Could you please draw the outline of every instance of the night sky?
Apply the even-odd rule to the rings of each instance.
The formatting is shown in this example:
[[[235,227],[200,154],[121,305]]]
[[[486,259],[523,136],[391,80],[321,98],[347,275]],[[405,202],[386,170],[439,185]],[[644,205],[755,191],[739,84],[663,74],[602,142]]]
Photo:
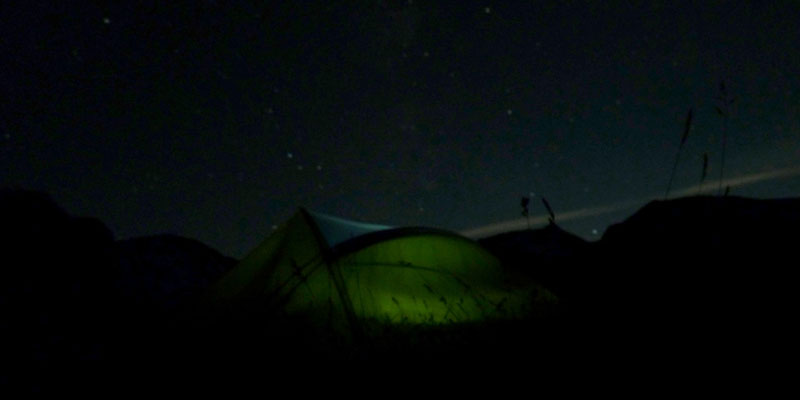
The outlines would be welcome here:
[[[520,213],[520,197],[530,195],[534,226],[546,221],[541,195],[550,202],[562,227],[588,239],[598,239],[609,224],[620,221],[651,199],[663,198],[690,107],[694,109],[693,127],[680,155],[671,197],[698,193],[704,152],[710,162],[703,193],[716,194],[720,173],[724,119],[716,111],[721,80],[735,102],[730,106],[724,175],[732,194],[763,198],[800,196],[800,1],[642,1],[533,1],[84,1],[80,2],[27,0],[0,3],[0,184],[46,191],[72,214],[98,216],[121,238],[167,232],[198,239],[233,257],[242,257],[300,206],[346,218],[383,224],[434,226],[479,236],[526,227]]]

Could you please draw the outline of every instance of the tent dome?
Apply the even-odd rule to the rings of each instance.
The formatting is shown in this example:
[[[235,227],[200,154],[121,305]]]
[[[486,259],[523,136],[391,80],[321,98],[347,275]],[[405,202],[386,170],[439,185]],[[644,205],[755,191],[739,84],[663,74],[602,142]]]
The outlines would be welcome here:
[[[533,302],[530,289],[513,289],[506,284],[501,264],[496,258],[473,241],[457,234],[439,229],[410,227],[399,228],[354,222],[301,209],[297,213],[245,257],[216,287],[216,297],[220,299],[249,299],[267,307],[274,307],[289,315],[310,315],[324,323],[354,328],[370,321],[395,324],[434,324],[482,321],[493,318],[512,318],[525,315]]]

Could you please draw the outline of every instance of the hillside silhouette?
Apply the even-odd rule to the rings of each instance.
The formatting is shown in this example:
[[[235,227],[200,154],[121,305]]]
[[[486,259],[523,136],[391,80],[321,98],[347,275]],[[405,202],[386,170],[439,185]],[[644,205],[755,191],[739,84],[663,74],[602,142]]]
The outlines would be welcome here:
[[[383,338],[377,352],[349,355],[351,361],[406,360],[419,356],[440,361],[495,360],[511,357],[536,357],[550,362],[575,363],[612,358],[658,367],[675,360],[696,360],[745,370],[755,363],[766,362],[764,353],[783,351],[795,337],[791,319],[796,293],[790,286],[794,270],[795,229],[800,225],[800,199],[764,200],[725,196],[684,198],[651,202],[625,220],[609,227],[599,242],[587,242],[552,223],[544,228],[505,233],[478,241],[503,262],[511,279],[530,279],[559,296],[559,310],[553,315],[484,326],[444,327],[414,334],[413,342],[397,333]],[[280,343],[272,343],[261,334],[278,328],[272,322],[254,319],[239,325],[199,309],[205,291],[237,262],[194,240],[166,234],[116,241],[113,234],[99,219],[70,216],[45,193],[5,188],[0,193],[1,236],[4,278],[0,287],[0,312],[7,316],[0,327],[7,334],[2,349],[8,355],[3,385],[13,383],[38,390],[62,381],[88,385],[84,374],[113,364],[124,372],[118,381],[148,371],[186,371],[187,376],[219,366],[266,357],[291,357],[295,348],[302,348],[307,338],[298,327]],[[306,347],[302,357],[341,358],[342,351]]]
[[[234,265],[236,261],[197,241],[170,235],[115,240],[112,232],[97,218],[71,216],[44,193],[18,189],[1,189],[0,197],[0,253],[3,277],[0,281],[0,328],[5,338],[1,346],[4,359],[0,382],[4,386],[12,383],[34,391],[67,383],[79,387],[89,383],[87,379],[97,379],[110,362],[119,362],[151,347],[169,324],[171,313],[202,293],[206,287]]]
[[[553,222],[543,228],[525,230],[503,233],[478,240],[480,244],[500,259],[511,273],[527,276],[540,283],[558,295],[562,302],[574,300],[581,292],[582,281],[588,272],[586,266],[586,258],[591,254],[593,244],[581,238],[562,229]]]

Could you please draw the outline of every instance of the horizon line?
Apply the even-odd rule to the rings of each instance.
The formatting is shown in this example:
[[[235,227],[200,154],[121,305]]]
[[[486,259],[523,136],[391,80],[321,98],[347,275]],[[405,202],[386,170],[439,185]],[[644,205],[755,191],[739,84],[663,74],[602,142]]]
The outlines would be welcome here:
[[[557,214],[558,221],[571,221],[610,213],[630,208],[655,200],[665,200],[663,195],[653,195],[646,198],[631,200],[595,207],[587,207],[575,209]],[[723,180],[722,186],[734,188],[746,186],[761,182],[800,175],[800,166],[796,166],[772,171],[753,173],[730,178]],[[476,239],[494,234],[528,228],[528,220],[523,218],[517,218],[459,231],[458,233],[472,239]],[[704,182],[679,189],[673,192],[674,198],[691,196],[702,193],[703,188],[707,188],[710,182]],[[548,222],[549,214],[541,214],[530,218],[530,226],[540,226]]]

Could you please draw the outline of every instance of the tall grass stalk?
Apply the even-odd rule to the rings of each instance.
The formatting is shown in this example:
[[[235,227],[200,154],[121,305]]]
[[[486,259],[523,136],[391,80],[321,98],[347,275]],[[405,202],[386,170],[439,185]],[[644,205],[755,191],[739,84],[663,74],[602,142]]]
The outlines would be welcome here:
[[[698,196],[702,194],[702,192],[704,181],[707,175],[708,165],[708,154],[704,152],[703,157],[703,162],[702,171],[697,193]]]
[[[691,126],[693,111],[690,107],[687,116],[685,123],[684,130],[679,147],[668,183],[664,198],[666,200],[669,195],[674,177],[679,161],[681,151],[688,137]]]
[[[734,103],[735,99],[729,97],[727,93],[724,81],[720,81],[720,94],[716,99],[720,102],[721,106],[715,106],[716,111],[723,119],[722,142],[722,148],[720,172],[717,195],[722,195],[722,185],[724,177],[724,173],[726,150],[729,110],[729,106]]]
[[[522,216],[526,217],[527,225],[527,229],[530,230],[530,221],[528,205],[529,205],[530,199],[529,197],[525,197],[523,196],[520,203],[522,208]]]
[[[555,223],[555,215],[549,203],[546,199],[547,198],[542,197],[542,202],[549,214],[549,223],[552,225],[556,224]]]

